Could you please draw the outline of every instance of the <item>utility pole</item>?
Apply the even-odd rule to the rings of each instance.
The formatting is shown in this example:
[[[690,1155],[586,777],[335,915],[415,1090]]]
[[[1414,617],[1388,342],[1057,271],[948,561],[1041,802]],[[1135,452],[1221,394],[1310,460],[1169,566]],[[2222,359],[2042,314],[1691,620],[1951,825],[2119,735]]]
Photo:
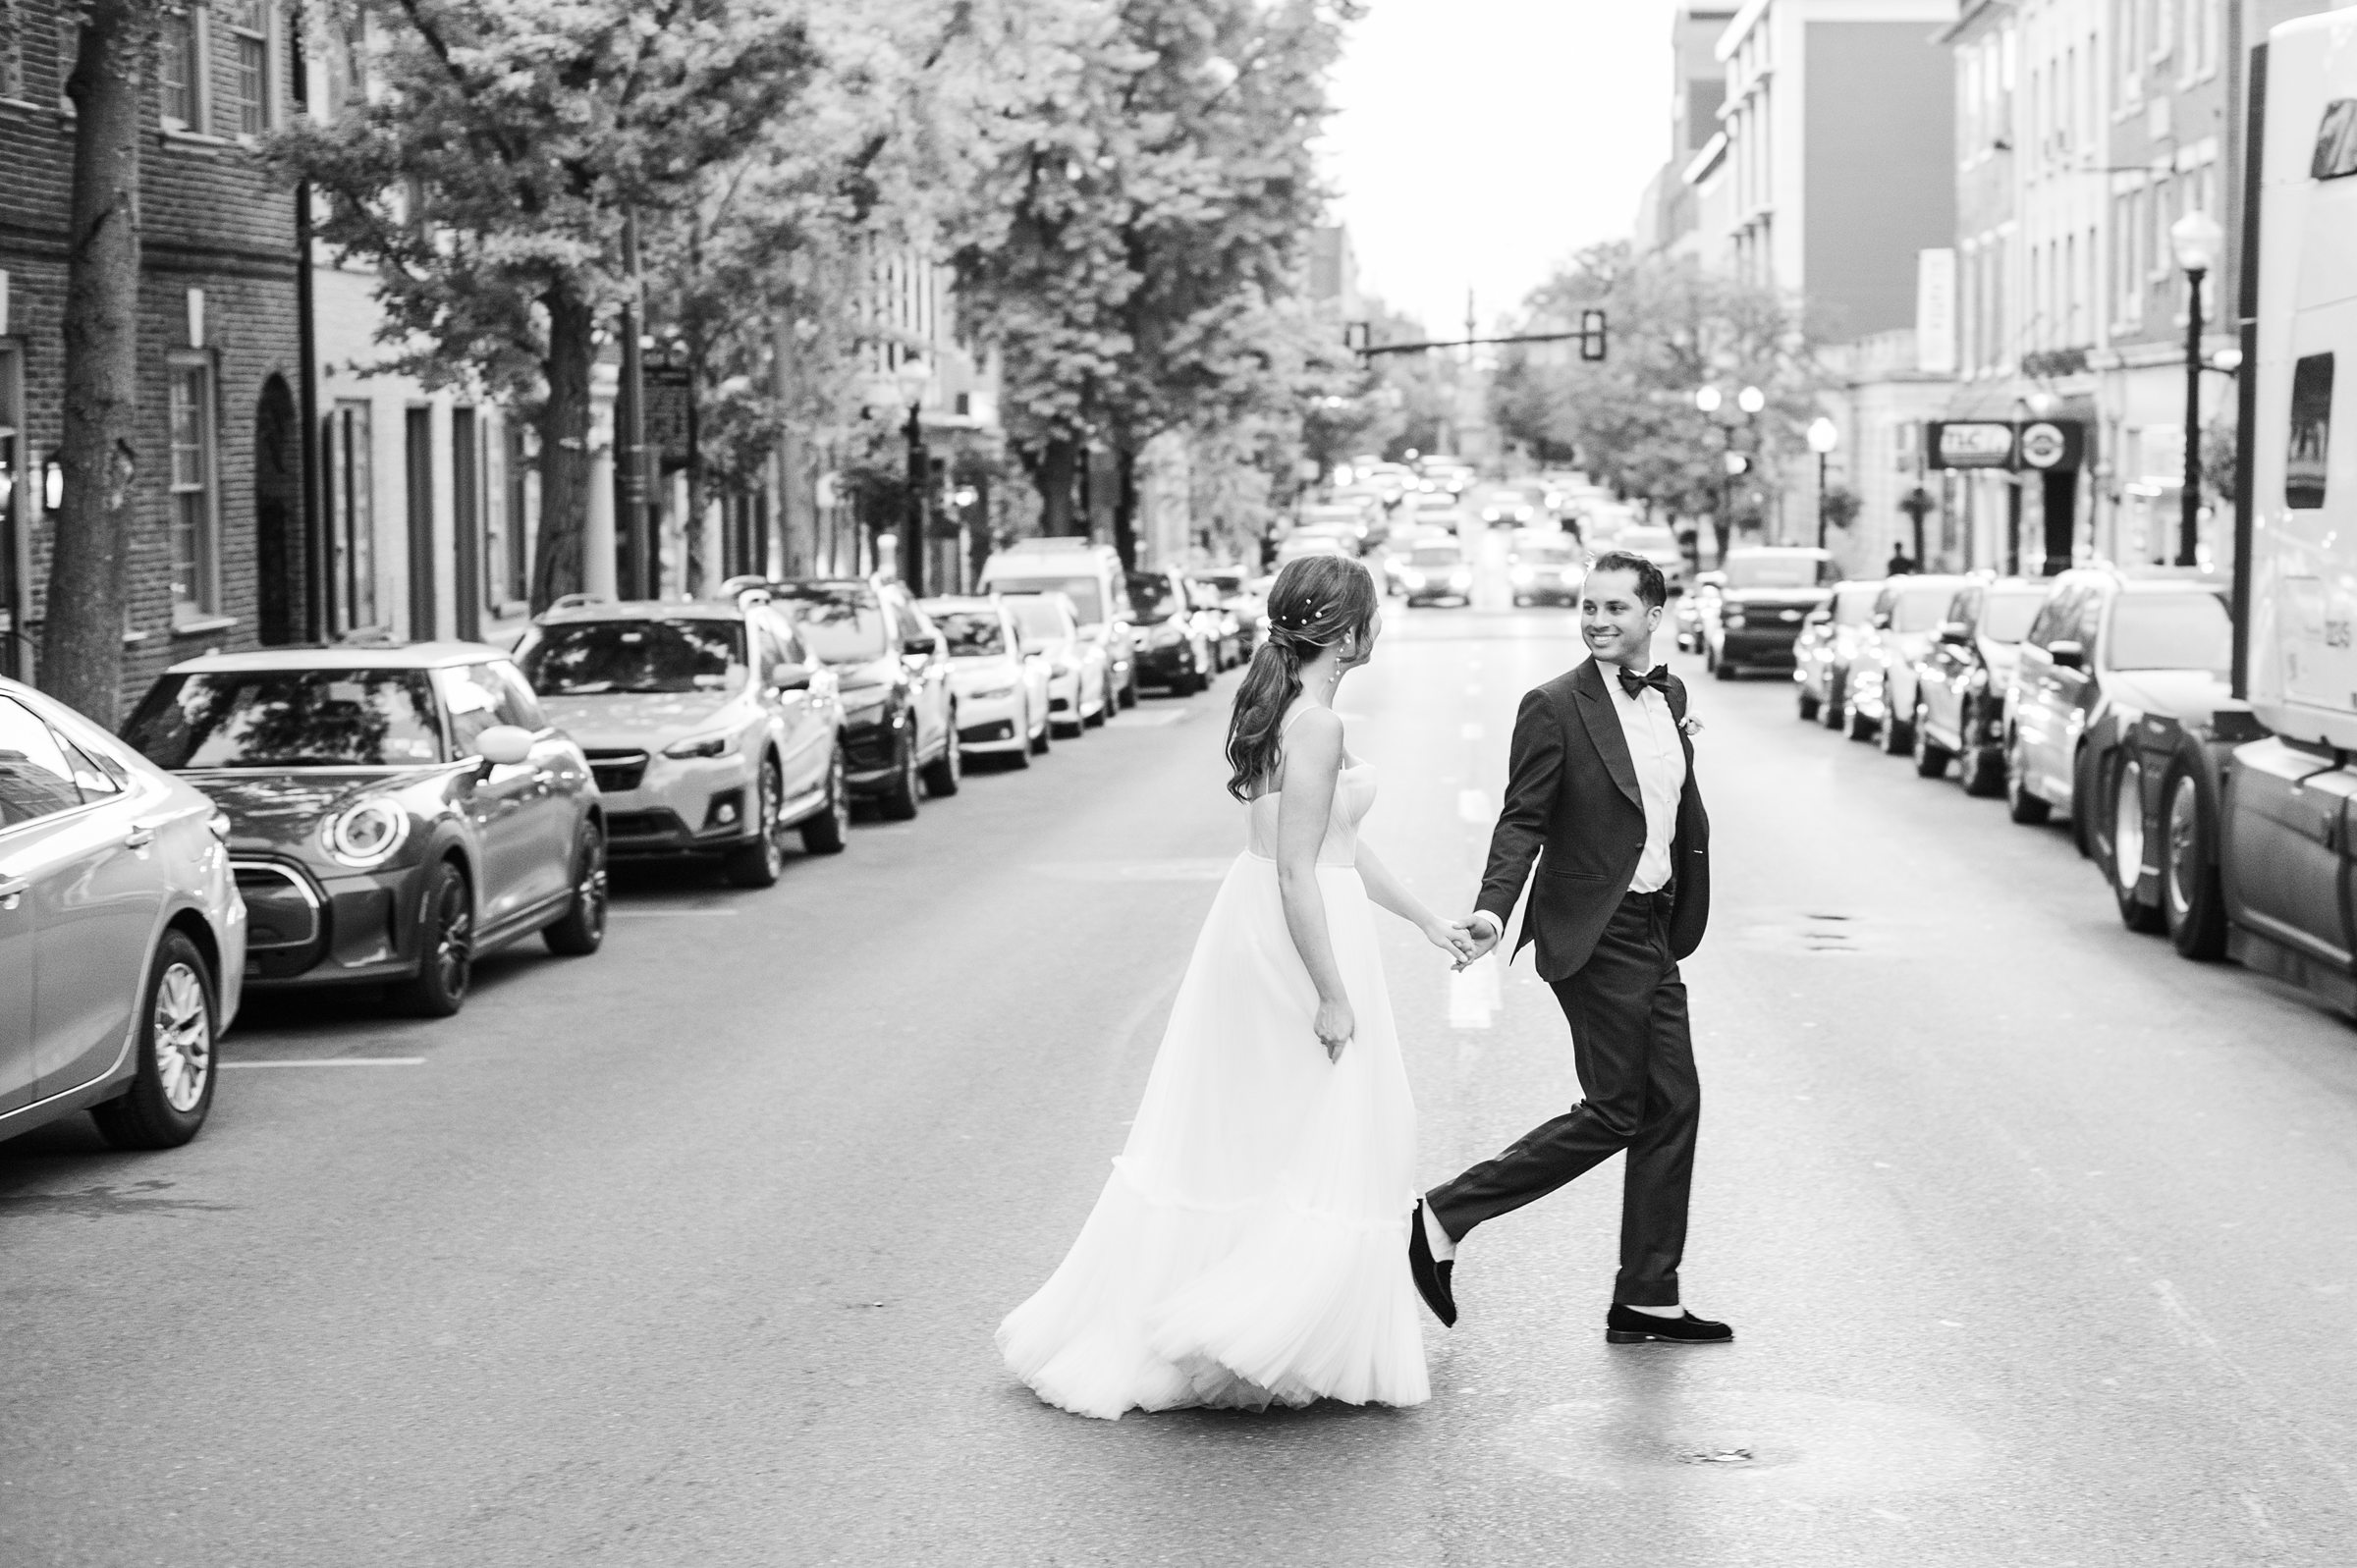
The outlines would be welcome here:
[[[622,570],[618,574],[618,592],[628,600],[653,597],[648,513],[649,492],[645,456],[645,377],[641,341],[644,293],[637,221],[634,210],[626,213],[624,237],[625,264],[631,281],[631,293],[621,313],[622,370],[618,404],[617,530],[623,553]]]

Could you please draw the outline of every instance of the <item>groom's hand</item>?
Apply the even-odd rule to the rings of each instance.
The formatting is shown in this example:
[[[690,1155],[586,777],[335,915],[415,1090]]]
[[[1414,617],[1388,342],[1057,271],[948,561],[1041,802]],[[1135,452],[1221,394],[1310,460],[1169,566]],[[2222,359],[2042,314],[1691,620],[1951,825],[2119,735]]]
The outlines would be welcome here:
[[[1501,939],[1502,933],[1494,918],[1485,911],[1477,911],[1459,923],[1467,930],[1472,951],[1457,967],[1461,967],[1485,955],[1496,946]]]

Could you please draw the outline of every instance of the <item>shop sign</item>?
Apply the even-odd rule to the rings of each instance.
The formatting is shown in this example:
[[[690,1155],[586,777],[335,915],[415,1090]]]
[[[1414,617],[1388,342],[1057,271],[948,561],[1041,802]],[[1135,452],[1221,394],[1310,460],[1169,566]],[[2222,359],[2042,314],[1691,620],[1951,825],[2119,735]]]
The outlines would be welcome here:
[[[1947,469],[1998,468],[2045,471],[2073,471],[2084,461],[2085,428],[2082,420],[2036,420],[2016,426],[2009,421],[1934,421],[1929,425],[1928,449],[1932,467]]]

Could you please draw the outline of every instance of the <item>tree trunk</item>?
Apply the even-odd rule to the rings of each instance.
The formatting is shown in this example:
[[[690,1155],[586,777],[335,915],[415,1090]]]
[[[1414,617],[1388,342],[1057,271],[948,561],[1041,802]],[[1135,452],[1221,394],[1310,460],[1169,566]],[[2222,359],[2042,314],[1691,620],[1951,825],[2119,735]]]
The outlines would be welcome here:
[[[126,625],[129,554],[138,473],[135,419],[137,392],[137,317],[140,273],[138,124],[143,61],[157,21],[157,0],[91,0],[82,32],[79,62],[66,89],[77,107],[64,339],[63,498],[55,522],[38,674],[43,688],[111,730],[117,719]]]
[[[1030,471],[1042,502],[1041,532],[1046,535],[1062,536],[1085,532],[1085,525],[1075,528],[1074,484],[1079,449],[1076,442],[1058,436],[1046,442]]]
[[[973,519],[969,531],[968,544],[971,579],[978,582],[995,546],[996,535],[993,520],[991,475],[986,468],[975,474],[976,503],[971,513]]]
[[[548,392],[541,411],[540,448],[542,504],[536,542],[531,610],[541,613],[563,595],[583,591],[585,582],[583,558],[591,467],[589,446],[592,413],[590,390],[595,310],[569,286],[559,285],[541,297],[549,312],[548,351],[543,366]]]
[[[1115,448],[1116,491],[1113,523],[1114,542],[1124,570],[1137,570],[1136,517],[1139,502],[1137,471],[1138,459],[1136,451],[1125,444]]]

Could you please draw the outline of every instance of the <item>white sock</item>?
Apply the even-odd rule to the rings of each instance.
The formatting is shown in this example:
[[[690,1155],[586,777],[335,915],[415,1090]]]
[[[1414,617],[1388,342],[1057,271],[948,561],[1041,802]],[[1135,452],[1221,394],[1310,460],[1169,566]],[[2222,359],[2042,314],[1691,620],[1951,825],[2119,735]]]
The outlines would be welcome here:
[[[1434,1215],[1428,1202],[1420,1207],[1423,1226],[1429,1249],[1436,1262],[1453,1260],[1455,1253],[1455,1246]]]
[[[1623,1303],[1629,1310],[1656,1317],[1673,1320],[1681,1318],[1685,1313],[1681,1305],[1658,1306],[1648,1306],[1629,1303]]]

